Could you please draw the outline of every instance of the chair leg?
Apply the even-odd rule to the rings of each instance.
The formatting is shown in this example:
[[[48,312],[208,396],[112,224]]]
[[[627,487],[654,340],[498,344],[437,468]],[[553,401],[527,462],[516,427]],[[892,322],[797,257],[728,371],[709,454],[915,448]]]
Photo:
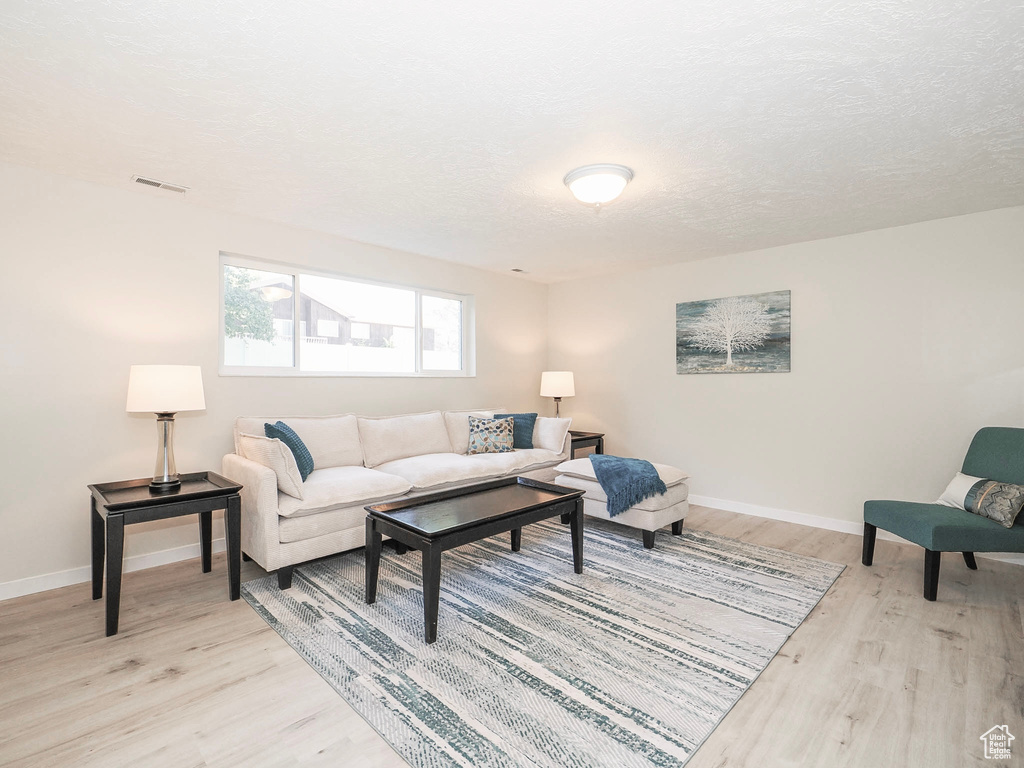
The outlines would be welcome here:
[[[973,552],[962,552],[963,556],[966,566],[971,570],[977,570],[978,568],[975,557]]]
[[[680,536],[682,535],[683,525],[683,520],[674,521],[671,525],[671,532],[673,535]]]
[[[642,530],[643,546],[647,549],[652,549],[655,544],[655,531]]]
[[[941,558],[941,552],[925,549],[924,588],[924,596],[926,600],[933,601],[937,600],[937,589]]]
[[[875,525],[865,522],[864,527],[862,557],[862,564],[866,566],[871,566],[873,561],[873,555],[877,529]]]

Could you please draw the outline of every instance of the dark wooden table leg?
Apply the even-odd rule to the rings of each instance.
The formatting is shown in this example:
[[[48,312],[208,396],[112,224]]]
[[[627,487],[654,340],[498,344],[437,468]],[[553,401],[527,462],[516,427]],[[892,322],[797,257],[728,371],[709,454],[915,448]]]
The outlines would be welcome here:
[[[595,448],[595,453],[600,454],[598,455],[603,455],[604,451],[604,437],[600,437],[597,442],[597,446]]]
[[[521,548],[521,528],[516,528],[511,531],[511,551],[515,552],[519,552]]]
[[[575,573],[580,574],[583,569],[583,516],[584,503],[582,498],[576,500],[574,511],[570,514],[570,524],[572,544],[574,568]]]
[[[436,642],[438,618],[441,564],[441,550],[438,545],[430,544],[422,552],[422,569],[425,633],[425,639],[428,644]]]
[[[368,515],[365,520],[365,603],[374,604],[376,597],[380,558],[382,543],[382,535],[376,528],[374,519]]]
[[[212,548],[211,544],[212,528],[212,511],[207,510],[203,512],[198,513],[199,520],[202,570],[203,573],[209,573],[212,569]]]
[[[106,636],[115,635],[118,631],[124,535],[124,520],[122,514],[108,514],[106,522],[106,570],[107,586],[106,609]]]
[[[240,579],[241,559],[240,536],[240,495],[228,496],[225,514],[225,529],[228,564],[229,586],[229,597],[232,601],[240,599]]]
[[[91,498],[91,528],[92,562],[92,599],[96,600],[102,598],[102,586],[105,550],[105,534],[103,518],[97,510],[95,498]]]

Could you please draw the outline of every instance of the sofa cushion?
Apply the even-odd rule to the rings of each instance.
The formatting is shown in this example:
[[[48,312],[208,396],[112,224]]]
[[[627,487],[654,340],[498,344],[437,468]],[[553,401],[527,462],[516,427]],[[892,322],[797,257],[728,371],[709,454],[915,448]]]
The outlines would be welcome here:
[[[279,439],[258,435],[240,434],[239,439],[239,455],[273,470],[277,477],[277,487],[281,492],[299,500],[303,499],[303,482],[292,450]]]
[[[553,451],[560,453],[564,444],[566,435],[572,420],[568,418],[560,418],[538,417],[534,428],[533,439],[533,447]]]
[[[470,433],[467,454],[470,455],[488,453],[504,453],[513,451],[513,418],[482,418],[471,415],[468,420]]]
[[[342,531],[363,528],[367,512],[362,504],[354,504],[331,509],[314,514],[279,519],[278,538],[281,543],[299,542]]]
[[[533,435],[538,415],[537,413],[516,413],[512,414],[504,413],[495,413],[495,418],[501,418],[512,417],[514,421],[514,432],[513,437],[515,449],[533,449]]]
[[[363,462],[356,415],[343,415],[308,417],[238,417],[235,422],[235,452],[240,454],[238,436],[243,433],[252,434],[264,434],[264,423],[274,423],[279,420],[284,422],[295,431],[310,452],[316,469],[343,466],[360,466]]]
[[[525,449],[506,453],[494,454],[478,454],[467,457],[478,464],[482,476],[493,473],[500,476],[523,472],[545,466],[552,466],[561,460],[561,454],[541,449]]]
[[[563,462],[555,468],[560,474],[598,482],[590,458],[575,459]],[[667,487],[681,483],[690,476],[673,466],[651,462]]]
[[[415,490],[430,489],[453,484],[464,484],[477,480],[481,481],[506,474],[498,463],[492,464],[475,460],[513,454],[492,454],[473,456],[465,456],[448,452],[408,457],[378,465],[380,471],[399,476],[410,482]]]
[[[368,467],[375,467],[382,464],[404,458],[437,453],[451,453],[452,447],[443,416],[439,410],[427,413],[378,418],[358,417],[359,433],[363,451],[363,463]]]
[[[688,487],[685,482],[680,481],[668,487],[665,493],[649,497],[629,508],[650,511],[655,511],[686,501],[688,497]],[[602,487],[596,480],[585,479],[575,475],[559,474],[555,479],[555,484],[586,491],[584,498],[607,504],[607,496]]]
[[[411,483],[401,477],[362,467],[347,466],[314,470],[303,486],[303,499],[297,499],[290,496],[279,496],[279,515],[283,517],[296,517],[315,514],[344,506],[381,501],[404,494],[411,488]]]
[[[446,427],[452,447],[452,451],[458,454],[467,454],[469,438],[469,428],[468,417],[472,415],[482,418],[492,418],[496,410],[484,409],[472,410],[445,411],[444,416]]]

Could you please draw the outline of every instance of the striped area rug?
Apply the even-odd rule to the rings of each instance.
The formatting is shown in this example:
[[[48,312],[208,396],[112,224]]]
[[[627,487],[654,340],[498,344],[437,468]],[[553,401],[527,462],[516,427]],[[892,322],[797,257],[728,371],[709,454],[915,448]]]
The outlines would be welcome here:
[[[644,550],[631,530],[587,518],[582,576],[573,573],[568,529],[553,521],[523,528],[521,553],[511,553],[507,534],[443,553],[438,641],[430,646],[424,642],[419,553],[398,554],[384,548],[376,605],[364,605],[364,559],[361,549],[296,569],[292,590],[280,591],[273,576],[247,582],[242,595],[412,766],[662,767],[684,765],[843,571],[843,566],[697,531],[678,537],[659,534],[655,550]]]

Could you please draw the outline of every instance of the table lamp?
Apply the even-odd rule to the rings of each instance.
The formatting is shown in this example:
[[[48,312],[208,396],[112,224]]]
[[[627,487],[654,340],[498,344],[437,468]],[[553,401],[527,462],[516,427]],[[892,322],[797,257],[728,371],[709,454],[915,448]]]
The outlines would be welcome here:
[[[569,371],[547,371],[542,373],[540,393],[541,397],[550,397],[554,398],[556,409],[555,417],[559,418],[559,405],[562,397],[571,397],[575,395],[573,373]]]
[[[149,488],[153,493],[168,493],[180,489],[180,478],[176,469],[173,448],[174,416],[176,412],[201,410],[205,409],[204,393],[200,366],[164,365],[132,365],[130,371],[126,411],[130,413],[149,412],[157,414],[158,448],[154,476]]]

